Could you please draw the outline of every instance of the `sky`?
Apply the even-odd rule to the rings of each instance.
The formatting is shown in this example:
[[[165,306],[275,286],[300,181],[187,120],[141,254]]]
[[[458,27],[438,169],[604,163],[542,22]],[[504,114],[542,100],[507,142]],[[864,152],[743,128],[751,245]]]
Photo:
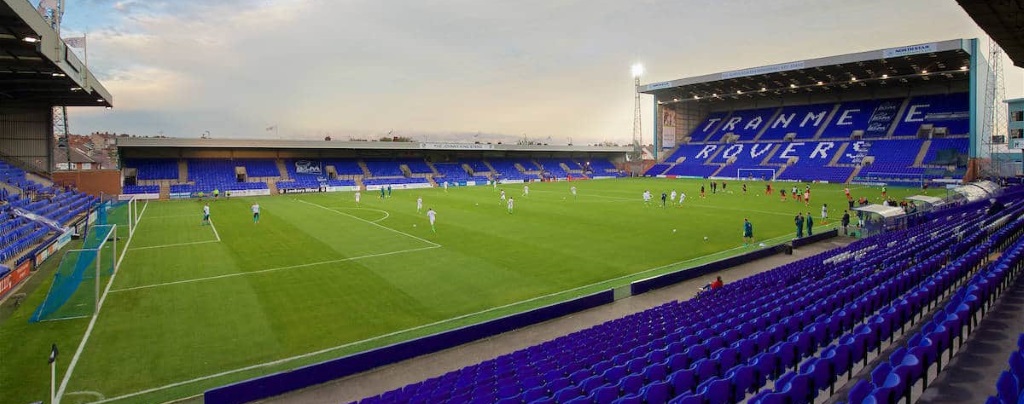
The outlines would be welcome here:
[[[632,135],[634,90],[630,67],[641,62],[646,69],[642,84],[778,63],[957,38],[986,37],[954,0],[527,0],[505,1],[483,0],[67,0],[62,35],[88,34],[89,67],[114,97],[114,109],[76,108],[69,111],[73,132],[108,131],[151,136],[241,138],[332,139],[375,138],[390,133],[422,140],[484,139],[494,141],[527,138],[553,144],[611,142],[628,143]],[[1019,98],[1024,90],[1022,73],[1005,60],[1006,96]],[[644,143],[650,143],[653,99],[642,96]]]

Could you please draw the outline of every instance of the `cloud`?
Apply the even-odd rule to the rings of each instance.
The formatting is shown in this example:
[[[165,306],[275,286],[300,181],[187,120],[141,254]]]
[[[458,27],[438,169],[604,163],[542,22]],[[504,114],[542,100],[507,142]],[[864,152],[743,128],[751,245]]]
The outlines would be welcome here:
[[[415,0],[261,0],[182,1],[86,0],[82,7],[88,21],[69,19],[69,30],[89,31],[90,67],[115,96],[115,110],[101,113],[83,113],[78,128],[147,134],[162,130],[169,135],[194,136],[208,129],[216,136],[254,137],[268,135],[264,127],[278,123],[282,134],[305,136],[385,133],[389,130],[430,135],[477,132],[542,138],[626,141],[632,136],[633,86],[628,70],[635,61],[646,63],[646,83],[775,63],[979,34],[977,29],[956,5],[925,0],[844,2],[839,0],[713,1],[522,0],[513,2],[466,0],[419,1]],[[652,120],[651,101],[645,95],[642,113],[648,138]]]

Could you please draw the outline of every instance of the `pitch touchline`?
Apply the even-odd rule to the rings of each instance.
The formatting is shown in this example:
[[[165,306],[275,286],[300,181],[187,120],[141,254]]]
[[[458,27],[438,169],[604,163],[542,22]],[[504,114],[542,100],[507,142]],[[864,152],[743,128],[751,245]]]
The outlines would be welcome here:
[[[318,204],[296,199],[298,202],[318,207],[322,209],[352,218],[381,228],[416,239],[434,246],[440,247],[441,245],[414,235],[409,234],[389,227],[384,226],[378,223],[360,218],[356,216],[328,208]]]
[[[115,263],[114,272],[106,285],[97,305],[96,310],[89,323],[80,343],[75,352],[63,378],[59,388],[56,393],[55,402],[59,402],[63,396],[74,370],[89,339],[93,330],[106,298],[109,293],[117,275],[120,264],[123,260],[126,252],[133,239],[135,232],[131,232],[125,246],[125,250]],[[141,220],[148,206],[148,200],[139,214],[138,220]]]
[[[515,302],[472,313],[462,315],[418,326],[396,331],[366,339],[352,342],[308,353],[213,374],[132,393],[95,402],[92,404],[98,404],[116,401],[154,392],[242,372],[272,366],[327,353],[345,348],[415,331],[422,329],[488,313],[499,310],[585,289],[639,275],[645,274],[673,266],[706,258],[708,256],[702,256],[676,262],[648,269],[643,271],[566,290]],[[788,234],[764,241],[768,241],[792,236]],[[730,251],[747,248],[742,246],[723,251]]]
[[[272,268],[262,270],[227,274],[201,278],[197,278],[156,284],[111,290],[111,293],[123,292],[144,289],[205,281],[273,272],[292,269],[297,269],[363,259],[379,257],[398,254],[415,252],[439,248],[439,244],[425,247],[359,256],[340,259]]]

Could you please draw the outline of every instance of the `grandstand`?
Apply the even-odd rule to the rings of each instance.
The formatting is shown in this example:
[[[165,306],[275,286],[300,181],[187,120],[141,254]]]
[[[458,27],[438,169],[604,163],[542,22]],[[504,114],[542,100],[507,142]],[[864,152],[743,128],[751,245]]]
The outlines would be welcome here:
[[[86,195],[72,188],[54,184],[51,173],[60,161],[53,151],[62,149],[53,141],[53,107],[113,107],[112,96],[81,60],[69,51],[49,22],[43,18],[33,5],[25,1],[0,1],[0,30],[4,31],[1,48],[6,56],[0,60],[0,86],[5,99],[0,105],[0,189],[0,302],[4,301],[29,277],[30,273],[71,240],[71,236],[82,229],[99,201],[96,195]]]
[[[119,138],[117,143],[122,159],[123,194],[143,199],[186,199],[214,191],[229,192],[235,196],[266,195],[281,193],[343,191],[391,186],[398,188],[434,187],[445,182],[457,186],[476,185],[495,181],[510,182],[621,177],[623,156],[630,149],[623,147],[570,146],[531,146],[412,142],[392,144],[378,150],[373,142],[346,142],[243,140]]]
[[[653,95],[660,115],[655,141],[662,151],[660,161],[645,172],[646,176],[746,178],[750,173],[773,173],[778,180],[841,182],[888,182],[913,184],[928,180],[958,182],[964,178],[972,151],[971,135],[979,128],[971,118],[977,107],[969,88],[980,85],[971,69],[984,69],[987,65],[979,63],[973,40],[953,40],[779,64],[645,85],[641,91]]]

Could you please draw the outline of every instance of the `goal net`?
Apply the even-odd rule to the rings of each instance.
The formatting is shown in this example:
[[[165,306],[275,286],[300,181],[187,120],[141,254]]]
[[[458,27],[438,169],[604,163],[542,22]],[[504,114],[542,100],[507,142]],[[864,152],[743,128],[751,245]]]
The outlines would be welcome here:
[[[117,225],[96,225],[91,227],[83,239],[83,249],[71,250],[64,253],[55,272],[53,282],[44,300],[34,312],[30,320],[34,322],[84,317],[94,314],[99,301],[101,285],[104,280],[114,273],[117,260]]]
[[[133,234],[138,221],[138,202],[134,197],[128,200],[112,200],[102,203],[98,209],[97,223],[102,224],[116,224],[122,229],[127,229],[129,236]]]
[[[755,180],[776,181],[776,170],[774,169],[764,168],[766,169],[737,169],[737,180]]]

